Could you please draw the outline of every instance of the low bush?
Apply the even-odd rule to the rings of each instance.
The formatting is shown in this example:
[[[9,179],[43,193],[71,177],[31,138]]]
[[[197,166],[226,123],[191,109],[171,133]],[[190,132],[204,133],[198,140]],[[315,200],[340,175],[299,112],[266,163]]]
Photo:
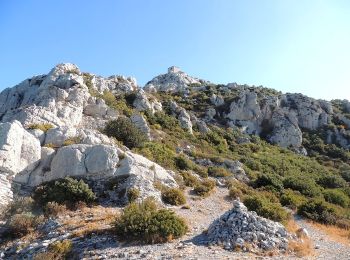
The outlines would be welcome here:
[[[49,202],[43,207],[44,215],[47,217],[55,217],[64,213],[67,209],[65,205],[62,205],[56,202]]]
[[[26,128],[31,129],[38,129],[44,131],[42,132],[46,132],[55,126],[51,125],[53,124],[45,123],[36,123],[28,125],[28,127]]]
[[[129,202],[133,202],[140,197],[140,190],[136,188],[131,188],[129,189],[128,189],[127,193],[127,197]]]
[[[290,216],[282,207],[279,203],[272,202],[268,200],[268,199],[262,196],[256,195],[252,195],[254,196],[246,196],[244,199],[244,203],[250,211],[254,211],[259,215],[266,218],[270,219],[274,221],[279,221],[277,222],[285,221],[290,218]]]
[[[346,181],[342,178],[340,176],[334,175],[327,175],[322,177],[316,182],[320,185],[325,188],[339,188],[346,187],[347,185]]]
[[[179,156],[175,158],[175,166],[180,170],[188,170],[192,169],[194,163],[188,159],[184,156]]]
[[[231,175],[232,175],[228,170],[222,167],[212,167],[212,166],[208,168],[208,175],[212,177],[227,177]]]
[[[302,194],[306,196],[315,197],[320,195],[321,193],[320,188],[318,187],[313,179],[308,178],[301,176],[291,176],[286,178],[283,182],[284,188],[287,188],[298,191]]]
[[[117,217],[115,224],[115,230],[117,235],[124,239],[137,240],[149,243],[160,243],[169,241],[181,237],[187,232],[188,228],[184,220],[176,215],[173,211],[165,209],[158,209],[153,199],[147,199],[141,203],[137,203],[133,202],[126,207],[121,215]]]
[[[206,179],[205,179],[202,181],[194,187],[194,190],[193,190],[196,195],[204,197],[209,195],[212,190],[214,189],[216,184],[214,180]]]
[[[63,142],[63,146],[67,146],[75,144],[81,143],[82,139],[80,136],[75,136],[77,137],[72,137],[67,139]]]
[[[47,254],[48,253],[53,256],[53,259],[69,259],[70,257],[70,255],[73,249],[73,244],[71,240],[65,239],[67,240],[58,241],[53,243],[49,245]]]
[[[19,213],[21,214],[16,214],[11,217],[10,218],[7,222],[6,225],[7,226],[9,230],[8,232],[10,236],[19,237],[21,237],[35,230],[35,228],[44,220],[40,217],[32,215],[34,214],[28,213]]]
[[[323,191],[323,195],[326,201],[330,203],[336,204],[345,208],[349,206],[349,201],[350,203],[349,197],[342,191],[338,189],[327,189]]]
[[[120,117],[116,120],[113,120],[108,122],[104,130],[104,133],[108,136],[113,137],[122,142],[126,146],[131,149],[133,148],[142,146],[143,143],[147,140],[147,136],[133,124],[129,118]]]
[[[76,180],[69,177],[65,177],[67,178],[51,181],[43,184],[36,188],[33,195],[34,200],[40,205],[44,206],[49,202],[56,202],[62,204],[66,203],[70,204],[74,204],[81,201],[90,204],[96,199],[95,195],[88,185],[82,180]]]
[[[199,184],[199,178],[198,178],[194,175],[188,172],[182,172],[181,174],[183,178],[184,184],[188,187],[194,187]]]
[[[294,210],[295,210],[302,204],[307,200],[305,197],[298,192],[288,189],[286,190],[285,190],[280,198],[280,203],[284,206],[288,207]]]
[[[9,203],[0,216],[2,218],[8,218],[13,215],[22,213],[34,211],[33,210],[35,206],[34,204],[34,200],[30,197],[18,197],[13,200],[13,201]]]
[[[231,199],[235,199],[242,198],[243,194],[241,190],[239,188],[235,187],[231,187],[229,190],[229,196]]]
[[[274,190],[279,191],[283,190],[283,183],[281,177],[277,175],[273,174],[260,174],[254,182],[254,186],[257,188],[262,187],[269,187]]]
[[[182,205],[183,205],[186,203],[186,199],[184,194],[183,191],[177,188],[169,188],[162,191],[162,198],[163,202],[168,204],[177,206]]]
[[[298,214],[312,220],[326,224],[336,224],[338,217],[336,213],[335,209],[326,204],[327,203],[319,199],[312,199],[302,204],[298,209]]]

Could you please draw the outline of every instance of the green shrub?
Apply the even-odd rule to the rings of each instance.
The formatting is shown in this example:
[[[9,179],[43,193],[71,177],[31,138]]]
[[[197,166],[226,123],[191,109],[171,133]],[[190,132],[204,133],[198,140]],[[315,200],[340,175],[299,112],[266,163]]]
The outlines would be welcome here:
[[[176,167],[180,170],[188,170],[192,169],[193,164],[194,163],[185,157],[183,156],[179,156],[175,158],[175,163]]]
[[[72,251],[73,247],[73,244],[71,240],[66,239],[66,240],[61,241],[57,241],[49,245],[48,250],[51,253],[55,256],[55,259],[69,259],[69,255]]]
[[[343,191],[336,189],[327,189],[323,191],[323,194],[326,201],[331,203],[339,205],[343,207],[348,207],[350,202],[349,198]]]
[[[336,210],[325,203],[325,202],[319,199],[312,199],[302,204],[298,209],[298,214],[312,220],[326,224],[336,224],[338,217],[335,211]]]
[[[186,203],[186,199],[184,194],[182,190],[175,188],[169,188],[162,191],[162,198],[163,202],[168,204],[177,206],[182,205]]]
[[[166,145],[162,143],[150,142],[145,142],[142,147],[138,148],[135,149],[135,151],[141,154],[151,160],[158,163],[159,164],[164,167],[173,169],[174,167],[175,169],[175,159],[176,155],[174,151],[169,147]]]
[[[46,123],[36,123],[28,125],[28,127],[26,128],[31,129],[37,129],[41,130],[46,133],[48,130],[54,127],[52,124]]]
[[[206,179],[202,181],[194,187],[194,192],[196,195],[204,197],[209,195],[212,190],[214,189],[216,184],[214,180]]]
[[[188,187],[194,187],[199,184],[199,179],[194,175],[188,172],[182,172],[181,174],[183,178],[184,184]]]
[[[277,175],[273,174],[262,174],[257,176],[259,177],[254,181],[254,185],[256,188],[263,187],[270,187],[274,190],[279,191],[283,190],[283,183],[281,177]]]
[[[212,167],[212,166],[208,168],[208,175],[212,177],[227,177],[231,175],[232,175],[228,170],[222,167]]]
[[[108,136],[113,137],[120,141],[125,145],[130,148],[139,147],[147,140],[147,138],[146,134],[141,131],[137,128],[135,126],[131,121],[131,120],[127,118],[120,117],[116,120],[113,120],[108,122],[104,130],[105,134]]]
[[[243,194],[241,190],[239,188],[235,187],[231,187],[229,190],[229,197],[232,199],[242,198]]]
[[[158,210],[155,202],[151,199],[147,199],[141,203],[137,203],[133,202],[126,207],[121,215],[117,217],[115,224],[115,229],[116,233],[120,238],[143,241],[147,243],[153,243],[166,242],[181,237],[187,232],[188,228],[184,220],[176,215],[174,212],[166,209],[162,209]]]
[[[82,201],[82,202],[91,203],[96,199],[96,196],[86,183],[82,180],[76,180],[69,177],[65,177],[67,178],[51,181],[43,184],[36,188],[33,195],[34,200],[40,205],[45,205],[49,202],[56,202],[61,204],[68,203],[76,203]]]
[[[321,194],[320,190],[317,186],[314,180],[303,176],[291,176],[286,178],[283,182],[284,187],[287,188],[298,191],[302,194],[307,196],[314,197],[315,197]]]
[[[342,178],[340,176],[334,175],[325,175],[327,176],[323,176],[316,182],[320,185],[325,188],[339,188],[346,187],[347,185],[346,181]]]
[[[350,182],[350,170],[344,170],[346,171],[342,171],[341,174],[342,177],[345,181]]]
[[[280,203],[284,206],[288,207],[294,210],[296,209],[307,200],[305,197],[298,192],[288,189],[286,190],[285,190],[280,198]]]
[[[252,195],[254,196],[246,196],[244,199],[244,203],[247,208],[251,211],[255,211],[257,214],[261,216],[278,222],[285,221],[290,217],[289,215],[282,207],[279,203],[274,203],[269,201],[269,200],[262,196],[256,195]]]
[[[127,194],[128,200],[129,202],[133,202],[140,197],[140,190],[136,188],[130,188],[129,190],[128,188]]]
[[[207,178],[208,176],[208,172],[206,168],[201,166],[199,166],[195,164],[193,167],[192,171],[199,175],[199,176],[203,178]]]

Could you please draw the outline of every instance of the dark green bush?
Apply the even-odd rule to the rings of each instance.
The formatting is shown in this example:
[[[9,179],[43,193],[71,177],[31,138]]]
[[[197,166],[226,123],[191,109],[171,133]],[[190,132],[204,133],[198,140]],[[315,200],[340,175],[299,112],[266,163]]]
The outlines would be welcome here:
[[[140,197],[140,190],[136,188],[130,188],[129,190],[128,188],[127,194],[128,200],[129,202],[133,202]]]
[[[318,184],[325,188],[339,188],[346,187],[347,185],[346,181],[342,178],[340,176],[334,175],[325,175],[327,176],[323,176],[318,180],[317,181]]]
[[[175,158],[175,163],[176,167],[180,170],[188,170],[192,169],[193,165],[193,162],[186,158],[187,157],[181,156],[179,156]]]
[[[342,191],[338,189],[327,189],[323,191],[323,194],[326,201],[331,203],[339,205],[343,207],[348,207],[350,201],[348,196]]]
[[[253,211],[254,211],[259,215],[266,218],[279,222],[287,220],[290,216],[289,215],[282,207],[279,203],[274,203],[269,201],[269,200],[262,196],[256,195],[252,195],[254,196],[246,196],[244,199],[244,203],[248,210]]]
[[[147,199],[141,203],[137,203],[133,202],[126,207],[121,215],[117,217],[115,224],[115,230],[117,235],[122,239],[139,240],[148,243],[153,243],[166,242],[180,237],[187,232],[188,228],[184,220],[176,215],[173,211],[162,209],[158,210],[154,201],[150,199]]]
[[[177,206],[182,205],[186,203],[186,199],[184,195],[183,191],[177,188],[169,188],[162,191],[162,198],[163,202],[168,204]]]
[[[194,187],[194,193],[198,195],[203,197],[208,196],[213,189],[214,189],[216,184],[215,181],[208,179],[206,179],[202,181]]]
[[[44,206],[49,202],[56,202],[62,204],[66,203],[73,204],[79,202],[92,203],[96,198],[95,194],[83,180],[76,180],[69,177],[65,177],[67,178],[51,181],[43,184],[37,187],[33,195],[34,200],[40,205]]]
[[[120,141],[129,148],[133,148],[142,146],[142,145],[147,139],[147,138],[146,134],[141,131],[133,124],[129,118],[120,117],[116,120],[113,120],[108,122],[104,130],[105,134],[108,136],[113,137]]]
[[[326,224],[336,224],[338,217],[335,211],[336,210],[325,203],[325,202],[319,199],[312,199],[302,204],[298,209],[298,214],[312,220]]]
[[[345,170],[341,172],[341,175],[344,180],[348,182],[350,182],[350,170]]]
[[[307,200],[305,197],[298,192],[288,189],[286,190],[285,190],[280,198],[280,203],[284,206],[288,207],[294,210],[296,209]]]
[[[283,190],[283,183],[281,177],[277,175],[269,174],[260,174],[256,180],[254,181],[254,185],[256,188],[268,186],[271,187],[277,191],[279,191]]]
[[[296,176],[291,176],[286,178],[283,182],[284,187],[287,188],[298,191],[302,194],[307,196],[314,197],[315,197],[321,194],[320,190],[317,186],[314,180],[311,179],[303,176],[299,176],[295,175]]]
[[[232,175],[229,171],[222,167],[212,167],[212,166],[208,168],[208,175],[212,177],[227,177],[231,175]]]

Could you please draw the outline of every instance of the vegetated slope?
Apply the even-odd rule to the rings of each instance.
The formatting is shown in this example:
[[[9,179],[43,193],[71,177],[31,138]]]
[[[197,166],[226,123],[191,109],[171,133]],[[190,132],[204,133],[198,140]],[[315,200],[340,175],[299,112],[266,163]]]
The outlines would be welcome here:
[[[271,220],[286,223],[291,216],[283,206],[296,210],[302,216],[326,224],[333,224],[346,229],[350,228],[350,150],[350,102],[337,100],[330,102],[314,99],[298,94],[284,94],[267,88],[235,84],[218,85],[192,77],[174,67],[169,68],[168,73],[155,77],[141,89],[134,79],[120,76],[105,78],[82,72],[73,64],[59,64],[47,75],[33,77],[12,88],[4,90],[0,95],[0,131],[5,140],[0,143],[0,206],[5,207],[16,196],[38,186],[45,191],[48,182],[60,196],[53,203],[65,204],[62,190],[80,194],[81,188],[69,185],[65,186],[55,181],[69,176],[86,181],[95,193],[95,203],[109,203],[120,206],[152,196],[159,202],[180,205],[186,203],[181,190],[187,185],[198,198],[210,196],[216,185],[228,187],[227,193],[232,199],[240,198],[248,208]],[[45,200],[42,211],[59,211],[60,206]],[[30,216],[30,220],[33,230],[38,216]],[[20,214],[34,213],[29,209]],[[10,186],[16,187],[17,192],[13,193]],[[72,182],[67,179],[61,183]]]

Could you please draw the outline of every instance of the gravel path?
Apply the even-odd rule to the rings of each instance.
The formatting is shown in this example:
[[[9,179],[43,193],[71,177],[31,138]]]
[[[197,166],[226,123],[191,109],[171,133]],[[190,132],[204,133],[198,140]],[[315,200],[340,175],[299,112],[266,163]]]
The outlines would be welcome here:
[[[330,259],[345,260],[350,260],[350,246],[345,245],[341,243],[335,241],[326,234],[319,230],[315,228],[306,221],[300,218],[296,217],[296,223],[301,227],[305,228],[308,232],[310,237],[314,244],[316,256],[309,259],[332,260]]]

